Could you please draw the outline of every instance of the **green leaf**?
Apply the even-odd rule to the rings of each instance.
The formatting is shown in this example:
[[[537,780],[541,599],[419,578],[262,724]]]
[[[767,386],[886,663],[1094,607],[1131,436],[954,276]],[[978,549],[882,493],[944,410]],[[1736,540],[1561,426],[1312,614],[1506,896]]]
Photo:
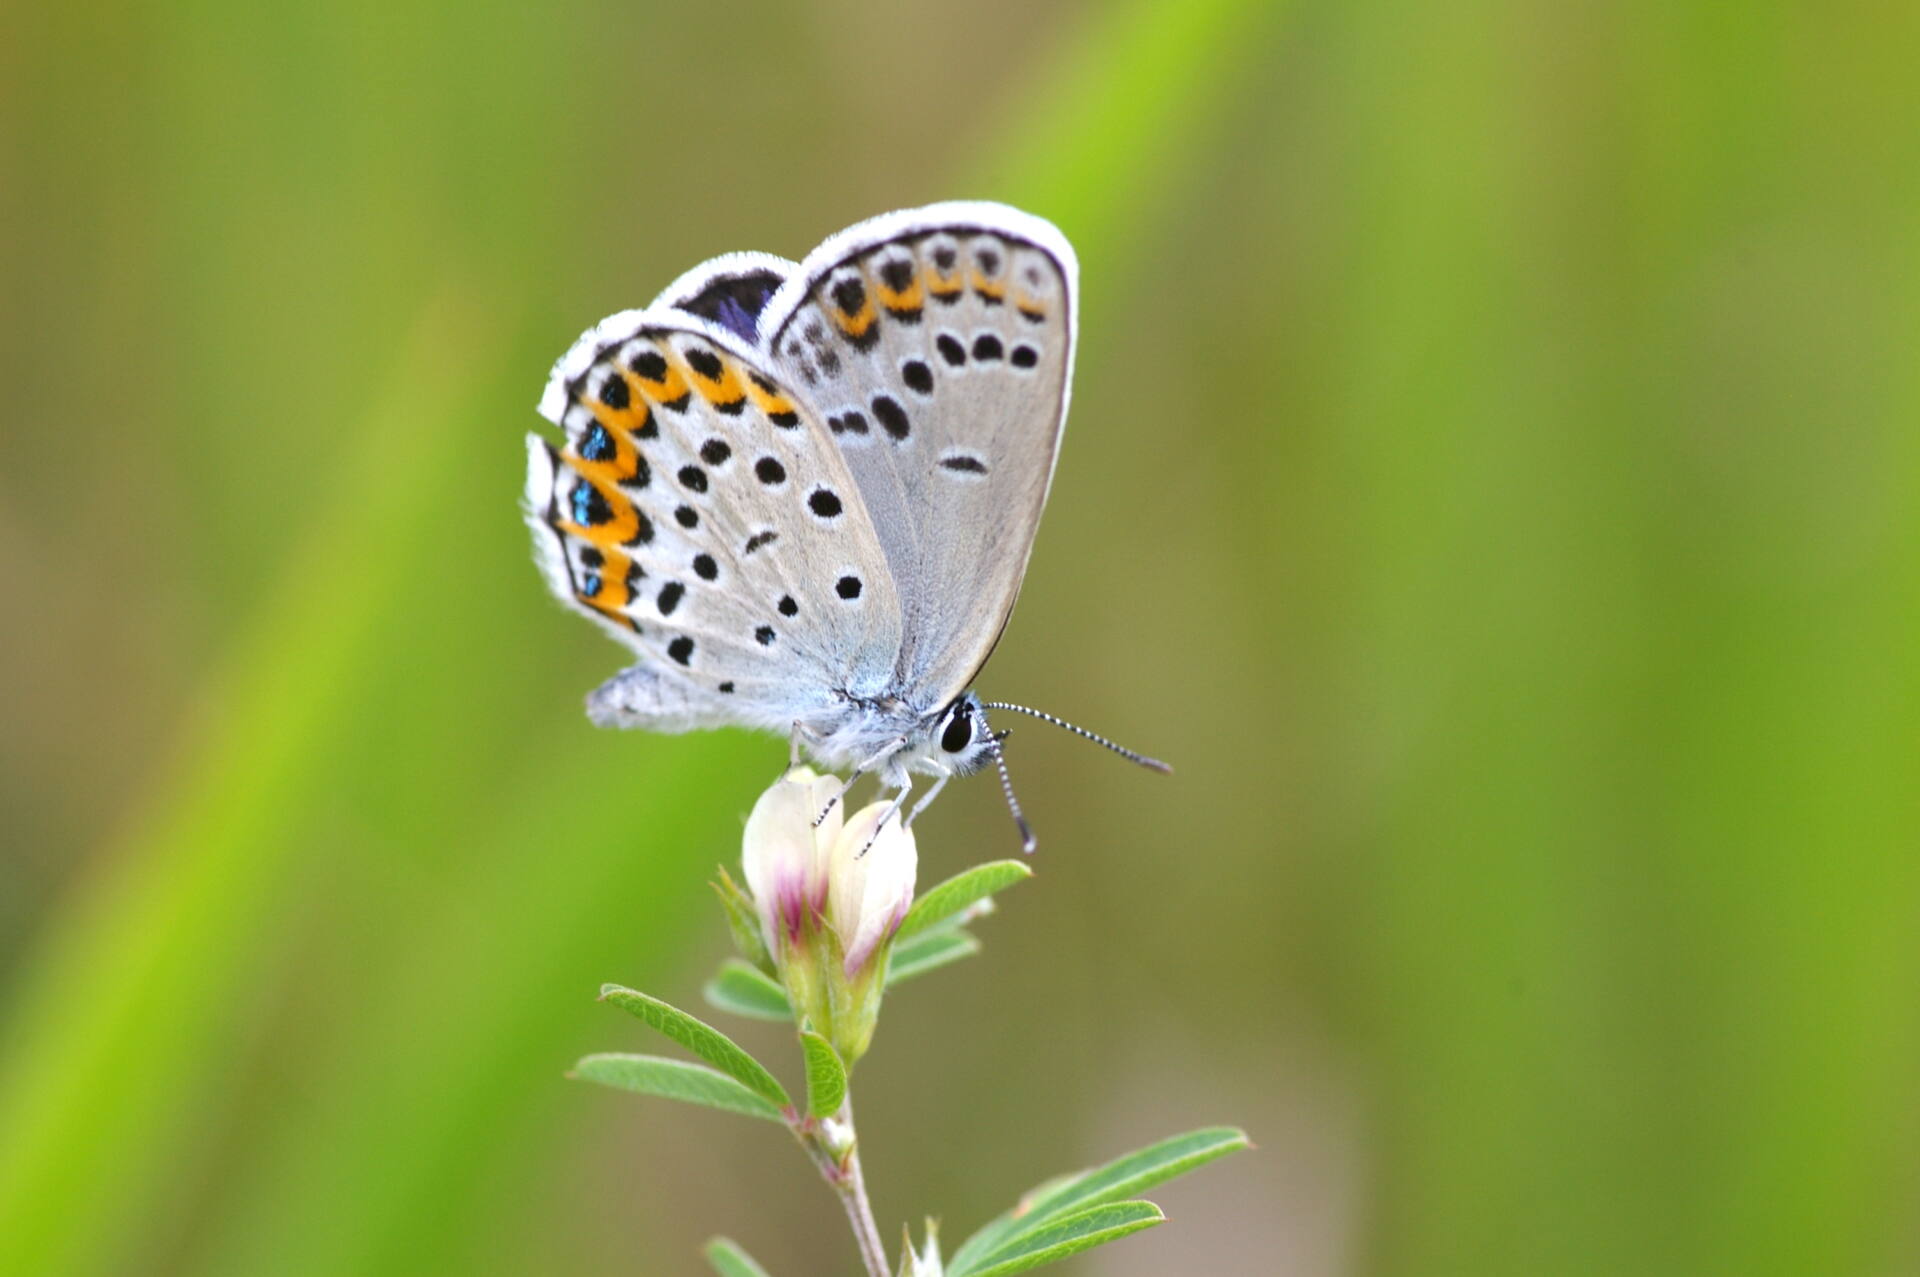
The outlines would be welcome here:
[[[737,959],[728,959],[703,989],[705,999],[715,1007],[743,1017],[790,1023],[795,1017],[784,990],[778,982],[747,963]]]
[[[718,869],[718,879],[710,884],[720,899],[735,946],[747,961],[761,971],[770,975],[774,970],[774,964],[763,937],[757,912],[749,896],[731,877],[725,868]]]
[[[1251,1146],[1245,1133],[1233,1127],[1213,1127],[1182,1134],[1120,1157],[1096,1169],[1052,1180],[1033,1190],[1011,1211],[994,1220],[961,1245],[953,1258],[950,1277],[971,1271],[970,1266],[1063,1215],[1124,1198],[1196,1168],[1219,1157]]]
[[[980,951],[980,942],[969,933],[955,928],[944,928],[918,936],[903,945],[897,945],[890,954],[886,983],[889,987],[960,959],[974,955]]]
[[[574,1068],[572,1076],[624,1090],[663,1097],[780,1122],[785,1120],[780,1109],[729,1076],[692,1062],[645,1055],[602,1053],[583,1057]]]
[[[977,1266],[964,1266],[957,1255],[947,1277],[1001,1277],[1051,1263],[1166,1221],[1157,1205],[1144,1201],[1125,1201],[1096,1206],[1057,1218],[1052,1223],[1011,1240]]]
[[[603,985],[601,998],[625,1009],[690,1050],[777,1107],[791,1108],[791,1101],[781,1084],[756,1060],[718,1030],[664,1002],[645,994],[613,984]]]
[[[1022,861],[1002,860],[980,865],[959,874],[926,891],[912,907],[896,935],[896,942],[932,928],[973,904],[1009,886],[1032,876],[1032,869]]]
[[[805,1062],[807,1082],[808,1110],[813,1116],[823,1118],[831,1116],[838,1111],[845,1097],[848,1081],[846,1067],[835,1049],[825,1037],[810,1031],[803,1031],[800,1036]]]
[[[769,1277],[766,1271],[736,1243],[726,1237],[715,1237],[703,1249],[703,1255],[721,1277]]]

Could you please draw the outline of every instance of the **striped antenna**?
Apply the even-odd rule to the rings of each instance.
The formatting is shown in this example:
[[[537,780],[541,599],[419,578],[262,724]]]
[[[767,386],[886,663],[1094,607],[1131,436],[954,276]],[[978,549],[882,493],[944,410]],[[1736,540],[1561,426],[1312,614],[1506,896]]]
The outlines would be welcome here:
[[[993,736],[992,754],[999,772],[1006,800],[1023,840],[1023,851],[1030,854],[1037,848],[1036,836],[1023,814],[1014,792],[1009,773],[1000,744],[1008,733],[1003,731]]]
[[[1045,712],[1017,704],[1002,702],[982,702],[988,709],[1013,711],[1032,716],[1069,731],[1100,745],[1139,765],[1164,774],[1171,774],[1173,769],[1169,764],[1133,751],[1099,735]]]

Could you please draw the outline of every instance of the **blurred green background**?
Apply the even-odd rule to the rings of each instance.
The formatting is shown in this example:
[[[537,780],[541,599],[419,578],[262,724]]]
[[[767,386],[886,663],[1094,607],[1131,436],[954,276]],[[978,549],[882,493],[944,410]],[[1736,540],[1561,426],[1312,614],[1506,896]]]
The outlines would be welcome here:
[[[715,252],[754,247],[791,256],[871,212],[959,195],[1005,199],[1057,220],[1082,252],[1085,318],[1072,425],[1021,608],[981,690],[1040,703],[1179,764],[1167,781],[1031,724],[1010,749],[1043,848],[974,960],[899,993],[860,1076],[867,1165],[885,1234],[931,1210],[959,1237],[1035,1180],[1192,1125],[1241,1122],[1262,1147],[1157,1193],[1174,1225],[1076,1262],[1079,1273],[1651,1274],[1920,1272],[1920,362],[1920,9],[1877,4],[1317,3],[522,5],[139,3],[13,6],[0,47],[0,372],[6,424],[0,518],[0,1270],[30,1274],[695,1273],[701,1240],[730,1231],[787,1277],[852,1269],[835,1203],[777,1130],[565,1083],[562,1069],[589,1049],[648,1049],[645,1029],[592,1001],[607,978],[687,1003],[727,943],[705,884],[785,745],[732,732],[672,739],[595,732],[580,703],[622,653],[544,596],[515,507],[531,410],[550,362],[581,329]],[[920,827],[925,877],[1015,850],[992,780],[955,787]],[[790,1062],[777,1030],[748,1025],[743,1042]]]

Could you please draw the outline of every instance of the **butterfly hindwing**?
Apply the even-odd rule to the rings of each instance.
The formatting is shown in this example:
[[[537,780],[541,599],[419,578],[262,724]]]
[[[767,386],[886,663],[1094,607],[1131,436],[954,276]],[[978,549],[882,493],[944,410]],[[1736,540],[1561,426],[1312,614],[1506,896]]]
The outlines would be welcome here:
[[[771,299],[798,268],[797,264],[765,253],[734,252],[709,260],[680,276],[655,298],[652,309],[674,308],[721,326],[752,346],[759,340],[758,319]]]
[[[543,571],[555,593],[641,654],[641,663],[597,694],[596,708],[619,721],[669,730],[726,723],[780,728],[815,713],[836,689],[880,688],[891,671],[900,642],[898,601],[875,532],[826,423],[725,324],[662,309],[619,314],[597,326],[559,363],[540,407],[566,435],[562,447],[531,437],[526,507]],[[704,295],[753,298],[723,286]]]
[[[825,422],[860,490],[901,598],[903,640],[893,678],[902,697],[923,709],[938,707],[965,688],[986,660],[1013,607],[1048,490],[1067,409],[1077,312],[1075,255],[1051,224],[1001,205],[957,202],[883,216],[836,235],[808,256],[756,321],[773,366]]]

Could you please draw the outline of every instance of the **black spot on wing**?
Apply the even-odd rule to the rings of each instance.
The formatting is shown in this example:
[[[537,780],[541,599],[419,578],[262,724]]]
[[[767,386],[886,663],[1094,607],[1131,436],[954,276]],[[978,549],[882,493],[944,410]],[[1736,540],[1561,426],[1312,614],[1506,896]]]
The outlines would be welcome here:
[[[850,318],[858,315],[866,303],[866,292],[864,282],[856,276],[848,276],[833,284],[830,289],[830,294],[835,304],[843,314]]]
[[[902,257],[883,262],[877,271],[890,290],[897,292],[904,292],[911,286],[914,276],[914,268],[912,262]]]
[[[884,394],[873,397],[870,405],[875,419],[892,439],[899,443],[905,441],[910,435],[910,423],[904,408],[892,397]]]

